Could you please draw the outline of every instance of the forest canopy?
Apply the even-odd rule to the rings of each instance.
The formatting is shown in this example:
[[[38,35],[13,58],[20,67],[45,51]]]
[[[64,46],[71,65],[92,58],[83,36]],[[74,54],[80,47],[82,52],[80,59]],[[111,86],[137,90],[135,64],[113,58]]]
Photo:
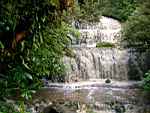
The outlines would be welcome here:
[[[75,20],[80,21],[98,21],[101,15],[111,17],[119,20],[125,25],[124,30],[124,36],[130,46],[134,45],[135,46],[149,49],[150,41],[150,4],[149,0],[1,0],[0,3],[0,90],[0,102],[5,103],[5,98],[11,96],[16,96],[20,97],[22,101],[32,98],[32,94],[38,89],[42,87],[43,83],[41,79],[45,77],[58,80],[59,82],[63,82],[64,78],[65,68],[62,61],[63,56],[67,54],[71,54],[67,47],[70,43],[70,38],[68,34],[75,35],[76,38],[79,34],[71,27],[71,22]],[[147,77],[145,85],[147,89],[150,89],[149,84],[147,84],[150,80],[149,73],[147,73],[146,76]],[[2,109],[0,105],[0,111],[6,112],[7,108]]]

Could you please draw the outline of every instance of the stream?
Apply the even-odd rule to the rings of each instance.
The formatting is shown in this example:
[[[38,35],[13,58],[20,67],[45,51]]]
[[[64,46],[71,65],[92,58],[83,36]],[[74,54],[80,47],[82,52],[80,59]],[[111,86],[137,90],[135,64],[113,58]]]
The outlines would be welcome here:
[[[144,72],[147,68],[145,62],[147,53],[144,52],[142,53],[135,52],[134,49],[128,48],[129,49],[120,48],[121,42],[121,29],[122,27],[120,22],[114,19],[107,17],[102,16],[99,23],[94,23],[82,24],[78,22],[74,23],[77,28],[81,34],[80,38],[77,40],[72,39],[71,47],[76,57],[64,57],[64,63],[67,67],[66,72],[65,83],[52,83],[48,81],[45,87],[33,95],[33,99],[31,103],[30,110],[31,113],[150,113],[150,95],[143,91],[140,86],[142,84],[138,81],[133,81],[133,79],[141,79]],[[111,44],[115,47],[102,47],[98,48],[97,45],[98,43],[103,44]]]

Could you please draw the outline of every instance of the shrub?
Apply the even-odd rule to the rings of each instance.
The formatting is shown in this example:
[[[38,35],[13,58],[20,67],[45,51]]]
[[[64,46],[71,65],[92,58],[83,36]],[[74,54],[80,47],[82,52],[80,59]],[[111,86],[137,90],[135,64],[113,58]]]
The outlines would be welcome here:
[[[143,81],[143,87],[145,91],[150,91],[150,71],[146,72],[148,73],[145,73]]]
[[[99,48],[107,47],[114,48],[115,46],[115,44],[107,42],[100,42],[96,44],[96,47]]]

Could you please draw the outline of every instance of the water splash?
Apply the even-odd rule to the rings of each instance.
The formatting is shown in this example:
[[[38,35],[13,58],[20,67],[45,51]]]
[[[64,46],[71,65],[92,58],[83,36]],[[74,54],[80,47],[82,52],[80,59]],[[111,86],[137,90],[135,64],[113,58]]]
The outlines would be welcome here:
[[[139,64],[137,60],[137,54],[135,51],[134,53],[132,49],[119,49],[120,42],[121,38],[121,32],[120,34],[121,28],[121,23],[118,21],[111,18],[106,17],[102,17],[98,23],[83,23],[78,25],[79,30],[81,34],[80,38],[75,45],[72,45],[75,54],[75,58],[64,57],[64,62],[66,65],[67,69],[68,69],[66,73],[68,81],[76,81],[94,79],[104,79],[109,78],[107,79],[124,80],[129,80],[130,76],[129,74],[132,69],[135,68],[136,71],[134,71],[136,75],[142,75],[142,71],[139,66]],[[102,43],[102,42],[114,44],[117,46],[115,48],[105,47],[100,48],[96,48],[96,44],[98,43]],[[131,69],[131,64],[134,68]]]

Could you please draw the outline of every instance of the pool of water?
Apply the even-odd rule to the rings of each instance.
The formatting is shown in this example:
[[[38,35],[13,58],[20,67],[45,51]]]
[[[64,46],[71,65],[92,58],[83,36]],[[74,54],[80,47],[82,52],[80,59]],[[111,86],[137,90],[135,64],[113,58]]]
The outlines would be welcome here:
[[[57,110],[58,108],[61,112],[59,113],[150,113],[150,100],[149,95],[138,88],[124,87],[100,87],[96,86],[92,87],[88,86],[88,87],[79,88],[79,89],[64,88],[60,87],[54,88],[44,88],[36,93],[33,97],[33,99],[32,103],[35,107],[37,105],[39,106],[35,109],[39,112],[51,113],[48,111],[44,111],[44,109],[49,109],[47,108],[51,106]],[[49,105],[44,103],[50,103]],[[40,102],[39,103],[39,104],[36,103]],[[45,106],[42,105],[45,104]]]

